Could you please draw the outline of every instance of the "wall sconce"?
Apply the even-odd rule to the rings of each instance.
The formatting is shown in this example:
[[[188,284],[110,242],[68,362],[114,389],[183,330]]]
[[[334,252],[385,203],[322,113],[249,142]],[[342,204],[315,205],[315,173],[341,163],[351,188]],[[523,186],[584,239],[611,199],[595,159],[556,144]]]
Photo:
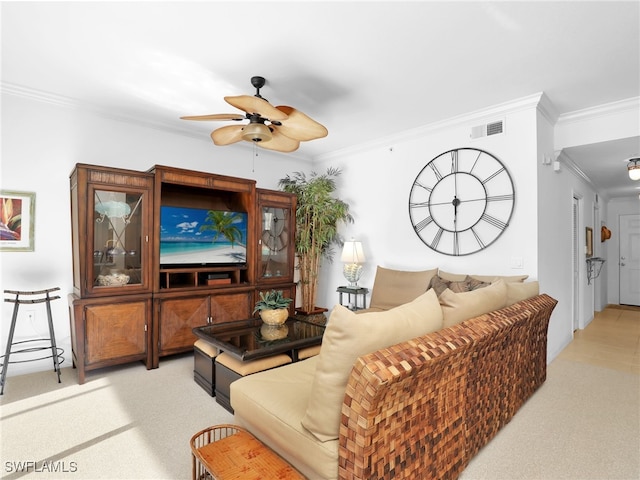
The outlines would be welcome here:
[[[361,263],[364,263],[366,259],[363,250],[362,243],[353,239],[344,243],[344,245],[341,257],[341,261],[345,264],[343,270],[343,274],[351,287],[355,287],[362,274],[362,267]]]
[[[635,181],[640,180],[640,158],[631,158],[627,160],[628,164],[627,163],[628,172],[630,179]]]

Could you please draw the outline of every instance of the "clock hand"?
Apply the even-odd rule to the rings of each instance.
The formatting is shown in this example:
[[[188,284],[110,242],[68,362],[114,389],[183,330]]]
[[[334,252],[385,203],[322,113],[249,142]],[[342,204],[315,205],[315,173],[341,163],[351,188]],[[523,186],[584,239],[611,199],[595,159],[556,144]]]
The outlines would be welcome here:
[[[458,196],[454,196],[452,203],[454,207],[454,223],[456,222],[457,218],[457,209],[461,202],[457,197]]]

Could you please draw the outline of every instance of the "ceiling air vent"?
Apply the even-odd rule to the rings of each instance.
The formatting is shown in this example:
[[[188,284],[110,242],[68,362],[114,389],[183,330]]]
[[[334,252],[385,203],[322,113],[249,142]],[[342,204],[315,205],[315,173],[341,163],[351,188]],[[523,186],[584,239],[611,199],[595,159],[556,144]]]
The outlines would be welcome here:
[[[477,126],[471,128],[471,138],[473,139],[488,136],[504,133],[503,124],[502,120],[483,125]]]

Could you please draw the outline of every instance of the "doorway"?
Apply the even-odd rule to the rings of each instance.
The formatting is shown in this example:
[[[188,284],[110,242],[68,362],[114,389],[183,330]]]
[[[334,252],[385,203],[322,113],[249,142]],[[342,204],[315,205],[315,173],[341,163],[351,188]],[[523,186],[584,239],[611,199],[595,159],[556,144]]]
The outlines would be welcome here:
[[[640,306],[640,214],[628,214],[619,216],[619,252],[620,256],[619,261],[619,303],[622,305]]]
[[[580,199],[574,195],[572,206],[572,272],[573,276],[572,295],[572,331],[574,332],[580,328],[580,284],[580,260],[582,251],[580,248],[581,243],[580,238]]]

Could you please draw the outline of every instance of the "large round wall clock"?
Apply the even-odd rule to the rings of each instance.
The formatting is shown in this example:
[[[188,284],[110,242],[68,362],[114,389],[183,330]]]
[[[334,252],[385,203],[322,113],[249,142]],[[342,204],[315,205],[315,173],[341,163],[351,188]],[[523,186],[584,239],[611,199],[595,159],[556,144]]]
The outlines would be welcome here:
[[[458,148],[440,154],[427,163],[417,176],[411,189],[409,200],[409,211],[411,222],[416,233],[427,246],[440,253],[456,256],[473,254],[488,247],[502,234],[509,224],[514,207],[515,193],[512,178],[503,164],[494,156],[487,152],[472,148]]]
[[[280,208],[263,208],[263,222],[262,239],[263,245],[267,246],[270,251],[274,252],[281,251],[287,247],[288,243],[289,234],[287,230],[287,210]]]

